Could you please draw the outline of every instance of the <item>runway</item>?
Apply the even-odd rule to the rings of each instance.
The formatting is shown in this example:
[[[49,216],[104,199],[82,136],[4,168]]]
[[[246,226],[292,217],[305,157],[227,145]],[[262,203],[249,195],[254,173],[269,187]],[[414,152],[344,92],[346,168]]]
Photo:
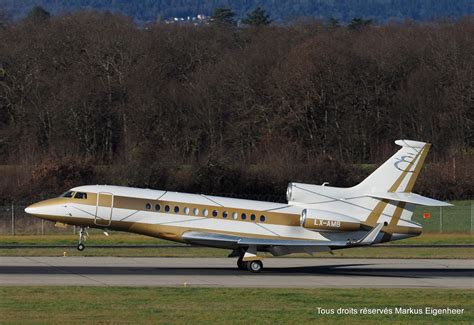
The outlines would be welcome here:
[[[236,270],[236,259],[226,258],[145,258],[123,257],[0,257],[0,285],[42,285],[117,286],[177,286],[200,287],[270,287],[293,288],[317,288],[321,287],[342,288],[461,288],[474,289],[474,260],[414,259],[373,259],[269,258],[264,260],[264,269],[262,273],[257,274]]]

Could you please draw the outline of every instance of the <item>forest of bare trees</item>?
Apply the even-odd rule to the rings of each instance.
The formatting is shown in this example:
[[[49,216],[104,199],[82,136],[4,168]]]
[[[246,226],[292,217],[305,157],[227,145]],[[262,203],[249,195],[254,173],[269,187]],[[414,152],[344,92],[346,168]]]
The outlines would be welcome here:
[[[315,183],[329,181],[332,185],[349,186],[360,180],[397,149],[392,141],[402,138],[431,142],[433,147],[417,191],[443,198],[472,198],[474,185],[473,171],[474,51],[474,18],[468,17],[455,22],[393,24],[349,28],[312,21],[303,21],[286,26],[236,27],[231,25],[179,26],[157,24],[139,28],[128,18],[106,13],[80,12],[75,14],[54,16],[31,15],[20,21],[0,24],[0,201],[18,200],[61,192],[68,187],[85,183],[108,183],[242,196],[283,195],[287,181],[294,180]]]
[[[226,6],[232,8],[238,18],[243,17],[257,6],[264,8],[276,22],[287,22],[292,20],[296,17],[317,17],[324,20],[333,17],[348,24],[354,17],[364,17],[372,19],[380,23],[392,20],[412,19],[418,21],[427,21],[442,17],[457,19],[465,15],[474,14],[474,8],[471,0],[332,0],[211,0],[74,0],[1,0],[0,4],[9,12],[13,19],[24,17],[34,6],[40,6],[54,14],[77,11],[86,8],[101,11],[108,11],[122,14],[133,18],[136,23],[145,23],[173,17],[181,17],[194,16],[198,14],[211,15],[215,8]]]

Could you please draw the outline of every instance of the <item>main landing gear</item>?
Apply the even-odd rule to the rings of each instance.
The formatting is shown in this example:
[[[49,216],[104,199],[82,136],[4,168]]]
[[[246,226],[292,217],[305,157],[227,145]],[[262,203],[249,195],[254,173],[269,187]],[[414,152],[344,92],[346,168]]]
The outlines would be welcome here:
[[[85,248],[84,242],[87,240],[88,235],[87,228],[89,227],[81,226],[79,232],[79,242],[77,246],[77,248],[79,251],[83,251]]]
[[[245,251],[241,252],[237,261],[237,265],[239,270],[247,270],[253,273],[260,273],[263,269],[263,263],[261,260],[262,258],[256,255],[256,248],[254,247],[250,247]]]

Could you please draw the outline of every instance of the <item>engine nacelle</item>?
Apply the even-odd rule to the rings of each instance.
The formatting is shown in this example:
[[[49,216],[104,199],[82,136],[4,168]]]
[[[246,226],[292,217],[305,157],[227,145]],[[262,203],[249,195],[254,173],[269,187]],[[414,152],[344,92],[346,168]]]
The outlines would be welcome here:
[[[287,193],[287,200],[290,204],[291,202],[306,203],[316,203],[325,202],[331,199],[343,197],[344,193],[348,189],[326,186],[322,185],[318,185],[298,183],[292,182],[288,184],[286,195]]]
[[[300,219],[300,225],[305,228],[310,230],[321,231],[355,231],[361,229],[361,221],[351,217],[345,215],[334,213],[329,211],[313,209],[304,209],[301,214]]]

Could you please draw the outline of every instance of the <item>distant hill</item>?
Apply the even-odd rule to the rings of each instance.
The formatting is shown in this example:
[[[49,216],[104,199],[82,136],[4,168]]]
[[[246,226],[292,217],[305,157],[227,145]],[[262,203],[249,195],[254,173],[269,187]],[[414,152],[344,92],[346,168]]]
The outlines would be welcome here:
[[[390,20],[398,20],[411,19],[419,21],[448,18],[453,19],[474,14],[474,5],[472,0],[317,0],[313,1],[307,0],[167,0],[45,0],[0,0],[0,8],[4,9],[11,18],[16,19],[23,17],[35,6],[41,6],[53,14],[82,10],[98,10],[116,12],[132,17],[138,23],[150,22],[159,19],[168,19],[172,17],[180,17],[195,16],[199,14],[210,15],[215,7],[229,7],[236,13],[238,17],[242,17],[248,12],[258,6],[266,10],[274,21],[282,22],[299,17],[313,17],[326,20],[332,17],[346,23],[355,17],[361,17],[381,23]]]

